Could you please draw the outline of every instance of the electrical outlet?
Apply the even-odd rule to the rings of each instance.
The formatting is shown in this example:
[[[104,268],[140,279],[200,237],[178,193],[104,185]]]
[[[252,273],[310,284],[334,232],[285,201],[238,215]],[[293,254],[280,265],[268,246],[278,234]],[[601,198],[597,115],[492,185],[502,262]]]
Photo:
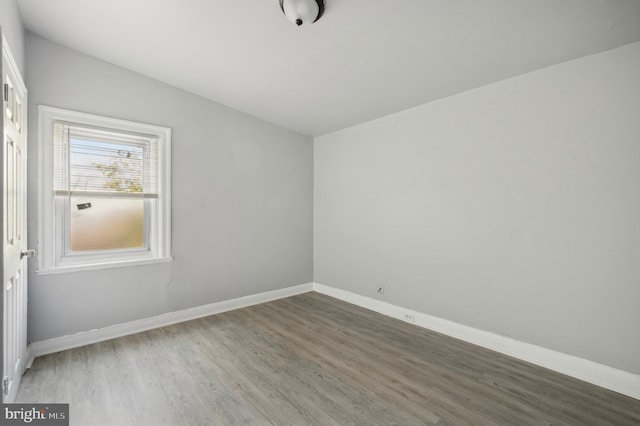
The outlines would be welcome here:
[[[413,323],[415,323],[415,314],[411,312],[406,312],[404,316],[405,321]]]
[[[380,284],[377,290],[377,293],[380,295],[384,295],[384,284]]]

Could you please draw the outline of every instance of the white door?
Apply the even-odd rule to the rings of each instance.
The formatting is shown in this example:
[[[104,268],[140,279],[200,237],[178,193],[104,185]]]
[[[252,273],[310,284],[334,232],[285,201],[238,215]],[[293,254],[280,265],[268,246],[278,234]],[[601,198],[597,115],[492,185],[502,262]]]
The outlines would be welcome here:
[[[3,318],[3,372],[2,393],[4,402],[13,402],[25,367],[27,349],[26,330],[27,271],[26,260],[31,253],[26,250],[26,159],[27,155],[26,134],[26,89],[6,42],[2,36],[2,109],[3,147],[2,153],[3,173],[2,179],[3,193],[2,203],[3,207]]]

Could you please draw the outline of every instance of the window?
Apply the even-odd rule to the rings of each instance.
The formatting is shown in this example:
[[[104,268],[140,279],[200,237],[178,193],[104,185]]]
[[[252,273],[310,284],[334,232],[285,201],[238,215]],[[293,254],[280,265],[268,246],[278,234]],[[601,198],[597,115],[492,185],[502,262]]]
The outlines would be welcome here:
[[[170,129],[166,128],[44,106],[39,106],[39,160],[40,168],[39,191],[39,273],[98,268],[170,260]]]

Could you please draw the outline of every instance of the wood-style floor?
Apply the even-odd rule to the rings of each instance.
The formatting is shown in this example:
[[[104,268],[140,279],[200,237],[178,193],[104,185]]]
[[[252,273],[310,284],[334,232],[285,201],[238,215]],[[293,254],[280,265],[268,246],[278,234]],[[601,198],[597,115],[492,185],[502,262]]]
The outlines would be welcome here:
[[[640,405],[639,401],[521,361],[344,303],[313,292],[38,358],[22,380],[17,402],[70,403],[71,424],[84,426],[117,425],[383,425],[640,425]]]

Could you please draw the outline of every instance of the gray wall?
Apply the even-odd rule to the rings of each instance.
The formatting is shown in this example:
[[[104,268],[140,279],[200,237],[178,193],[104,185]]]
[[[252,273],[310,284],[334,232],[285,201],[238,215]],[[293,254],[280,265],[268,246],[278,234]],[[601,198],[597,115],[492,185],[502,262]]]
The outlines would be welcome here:
[[[640,370],[640,42],[573,61],[484,87],[314,139],[314,278],[317,282],[375,298],[377,287],[384,283],[387,302],[639,374]]]
[[[31,265],[29,305],[29,341],[38,341],[134,320],[168,312],[300,284],[312,281],[312,225],[313,149],[311,139],[150,79],[29,34],[27,38],[27,85],[29,89],[29,144],[30,166],[29,227],[31,246],[36,245],[37,107],[41,104],[165,126],[172,128],[173,263],[39,276],[33,272],[35,262]]]
[[[25,35],[24,30],[16,0],[0,0],[0,26],[14,57],[21,74],[24,78],[25,72]]]

